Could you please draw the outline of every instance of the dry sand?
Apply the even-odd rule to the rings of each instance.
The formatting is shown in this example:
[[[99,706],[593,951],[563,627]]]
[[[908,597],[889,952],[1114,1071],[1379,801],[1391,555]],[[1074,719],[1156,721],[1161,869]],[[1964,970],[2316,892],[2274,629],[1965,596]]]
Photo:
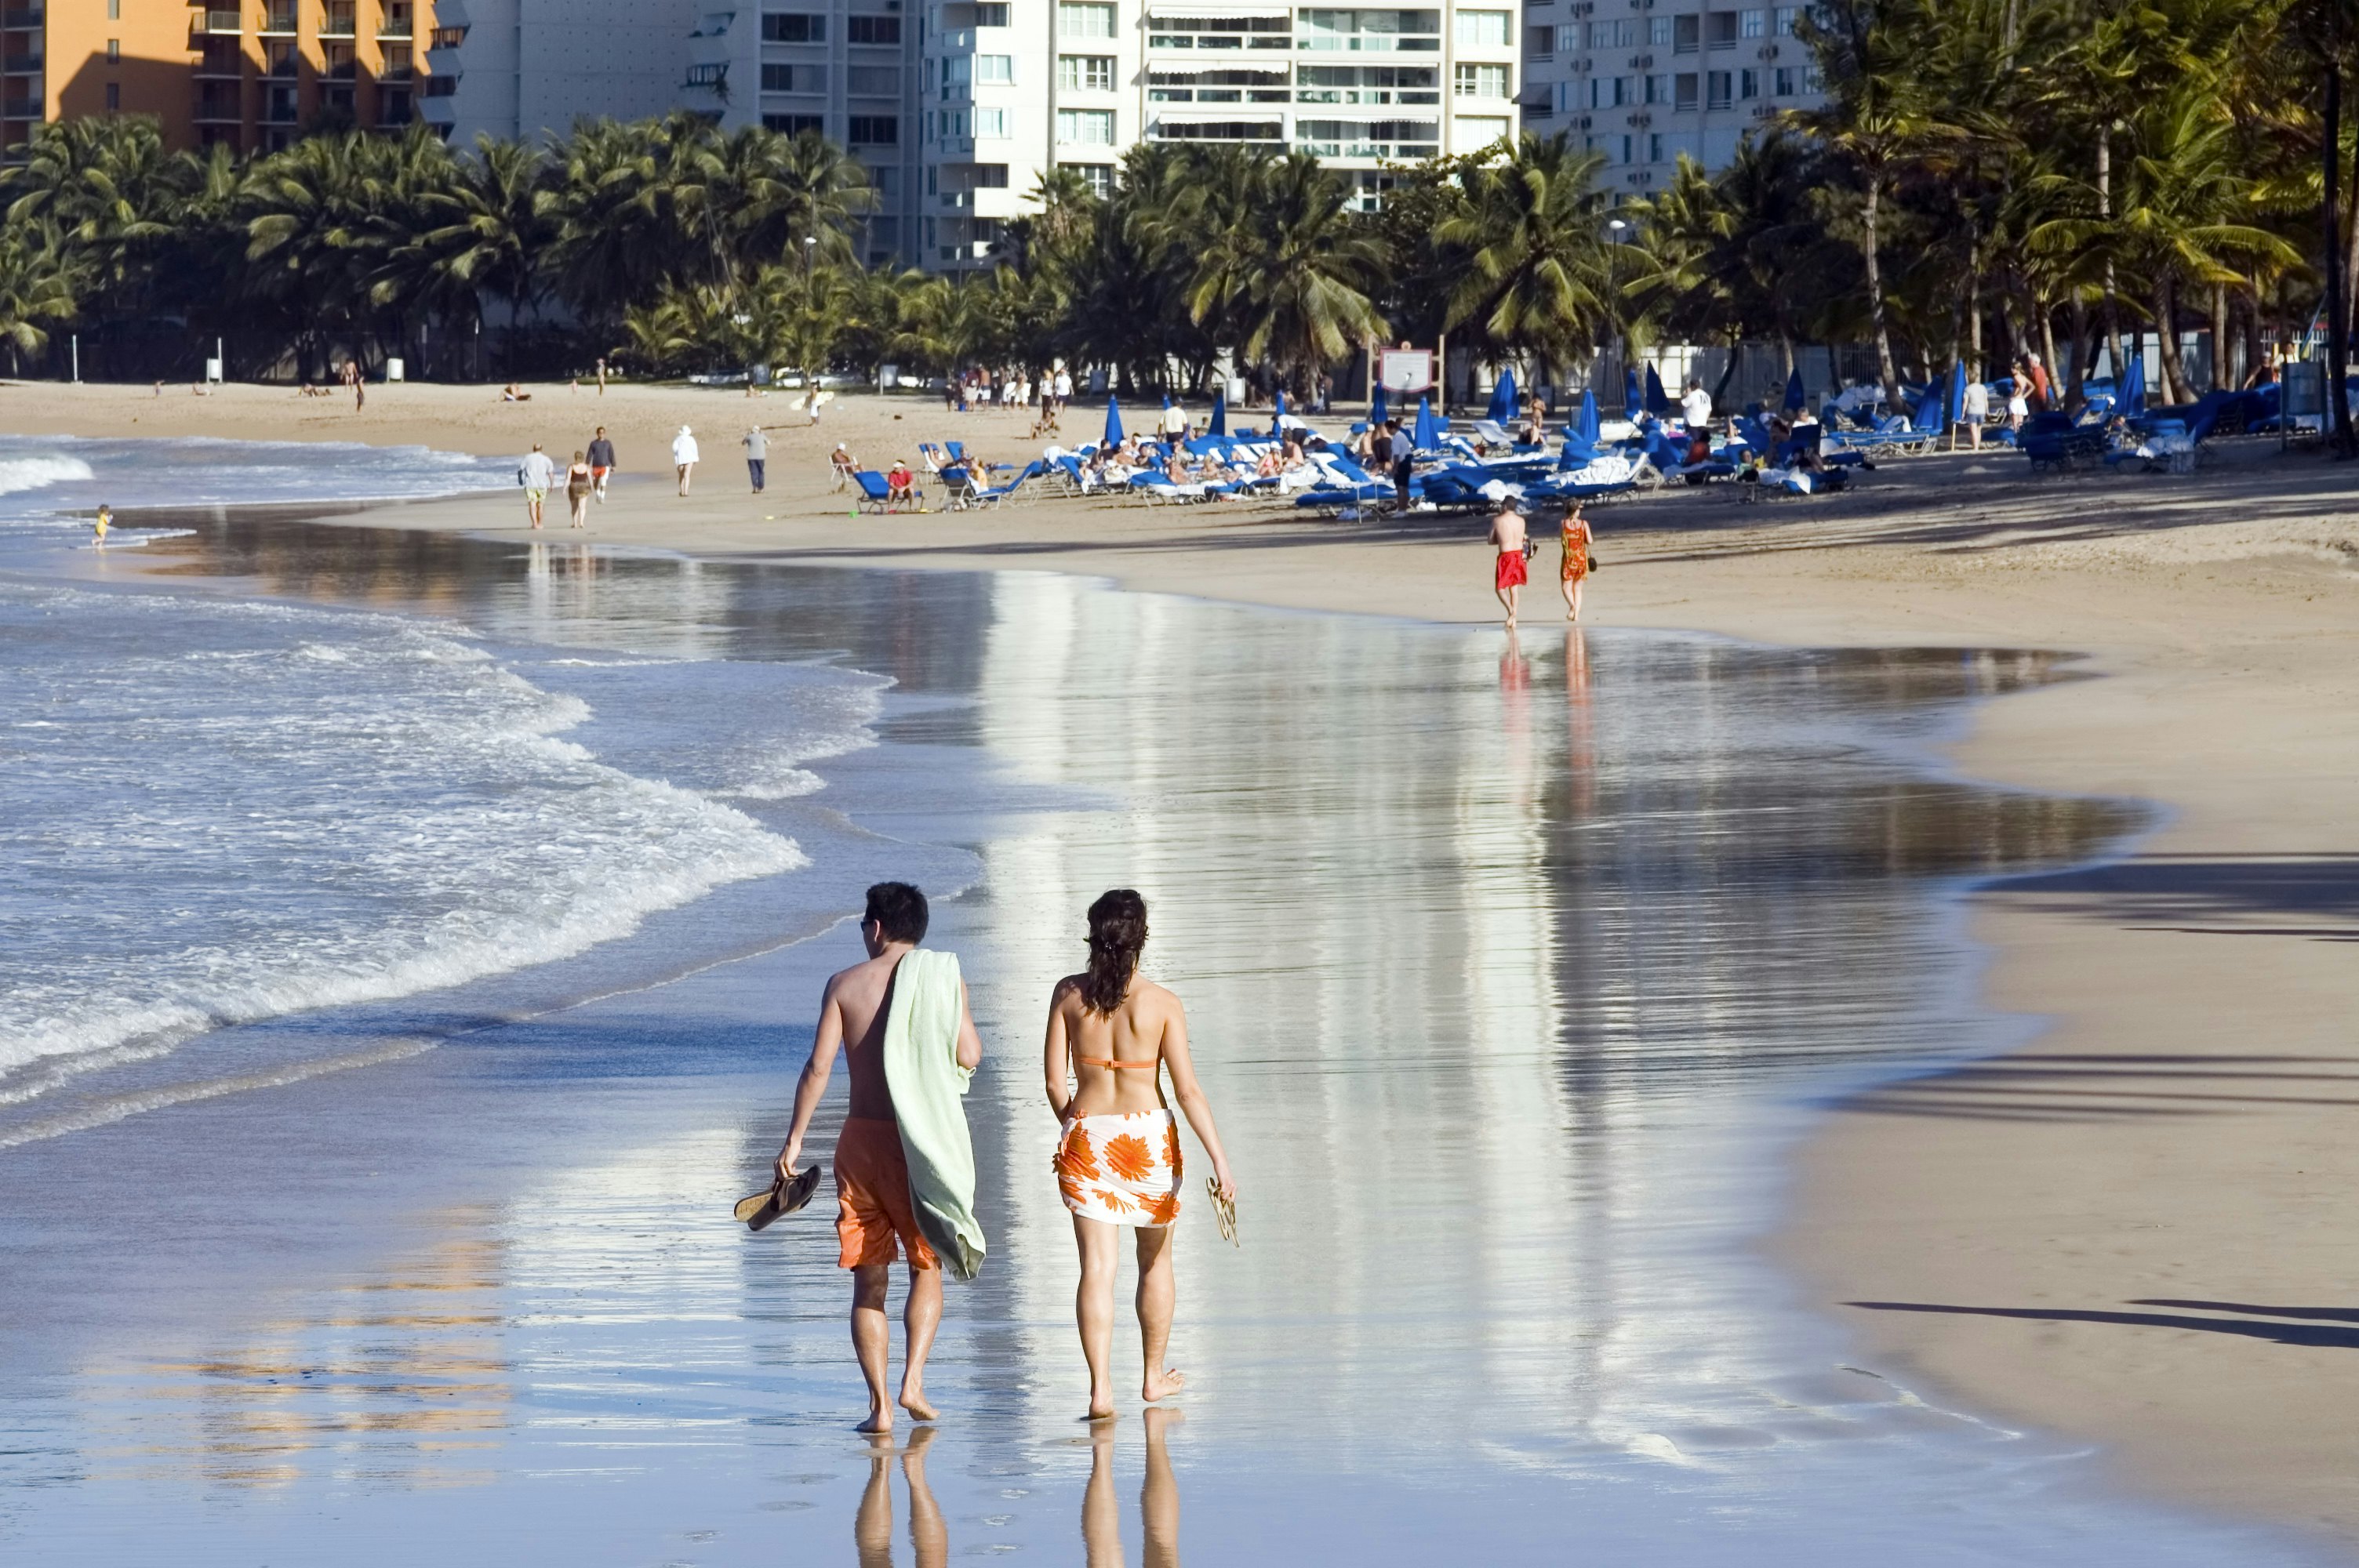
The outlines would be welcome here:
[[[2359,912],[2359,514],[2353,468],[2245,440],[2193,478],[2093,476],[2035,482],[2013,455],[1944,456],[1889,463],[1855,496],[1745,507],[1731,488],[1662,495],[1600,510],[1593,623],[1693,628],[1785,644],[2032,645],[2086,651],[2098,676],[1984,707],[1953,756],[1966,773],[2033,788],[2136,795],[2163,805],[2164,823],[2114,867],[1995,888],[1975,899],[1973,932],[1992,952],[1987,997],[2050,1025],[2010,1057],[1888,1088],[1839,1108],[1799,1159],[1793,1219],[1773,1244],[1873,1365],[1993,1412],[2101,1442],[2125,1480],[2165,1496],[2359,1538],[2359,1233],[2347,1210],[2359,1181],[2359,1045],[2353,1037]],[[516,454],[538,438],[562,457],[607,423],[633,475],[593,516],[595,541],[826,564],[1082,570],[1136,587],[1248,601],[1466,622],[1494,615],[1481,521],[1442,516],[1350,524],[1252,507],[1156,508],[1055,501],[997,512],[853,518],[826,486],[824,451],[838,438],[877,468],[927,436],[962,436],[998,459],[1027,455],[1016,415],[945,416],[929,400],[852,397],[773,440],[769,494],[749,497],[734,439],[753,416],[797,426],[786,398],[658,388],[536,388],[532,404],[501,405],[492,388],[374,387],[364,412],[285,391],[0,386],[0,428],[22,432],[364,440]],[[520,535],[523,506],[515,495],[382,509],[365,522]],[[690,501],[671,495],[665,448],[679,423],[696,425],[709,456]],[[1527,625],[1556,621],[1551,548],[1541,554]],[[1102,413],[1075,410],[1068,431],[1095,430]]]

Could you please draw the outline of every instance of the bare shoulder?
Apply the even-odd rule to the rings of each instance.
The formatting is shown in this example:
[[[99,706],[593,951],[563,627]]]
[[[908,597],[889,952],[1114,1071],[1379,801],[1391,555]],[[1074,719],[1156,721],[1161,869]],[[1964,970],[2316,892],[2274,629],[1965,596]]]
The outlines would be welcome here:
[[[1184,1007],[1176,993],[1158,984],[1142,979],[1136,981],[1131,995],[1131,1002],[1144,1015],[1164,1020],[1184,1016]]]
[[[1061,1011],[1079,1004],[1084,975],[1069,975],[1060,979],[1053,988],[1050,1001],[1051,1011]]]

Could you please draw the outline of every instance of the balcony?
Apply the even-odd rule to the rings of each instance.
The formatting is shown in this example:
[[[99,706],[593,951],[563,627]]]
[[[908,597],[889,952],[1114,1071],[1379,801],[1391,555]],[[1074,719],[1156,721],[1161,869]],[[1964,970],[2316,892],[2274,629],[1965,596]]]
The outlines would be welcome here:
[[[319,36],[323,38],[351,39],[356,37],[355,16],[350,7],[339,8],[331,7],[323,16],[320,27]]]
[[[196,38],[215,37],[237,37],[243,32],[241,12],[234,10],[209,10],[193,13],[190,19],[192,36]]]
[[[45,57],[37,53],[29,55],[12,57],[5,59],[5,64],[0,64],[0,70],[9,75],[25,75],[38,74],[44,70]]]
[[[192,118],[198,124],[236,124],[242,121],[242,108],[237,95],[234,92],[225,94],[202,94],[197,99]]]
[[[406,21],[388,20],[376,31],[375,38],[380,43],[393,42],[410,43],[414,37],[411,25]]]
[[[297,12],[291,7],[282,8],[273,6],[263,12],[257,32],[261,36],[293,37],[298,31]]]
[[[37,29],[45,27],[46,15],[44,7],[9,8],[0,12],[0,27],[10,29]]]

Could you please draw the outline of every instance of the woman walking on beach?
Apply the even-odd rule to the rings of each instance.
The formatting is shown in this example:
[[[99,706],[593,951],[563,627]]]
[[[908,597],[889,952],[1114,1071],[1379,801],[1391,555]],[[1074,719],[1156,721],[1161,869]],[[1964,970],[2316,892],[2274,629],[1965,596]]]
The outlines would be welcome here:
[[[1560,533],[1560,589],[1568,609],[1567,621],[1575,622],[1579,620],[1583,584],[1590,569],[1591,528],[1576,503],[1562,519]]]
[[[592,468],[584,451],[576,450],[567,471],[567,493],[571,510],[571,526],[575,529],[586,529],[586,513],[595,484]]]
[[[1073,1224],[1082,1266],[1075,1304],[1082,1348],[1091,1374],[1090,1420],[1114,1414],[1110,1363],[1118,1227],[1136,1227],[1139,1279],[1136,1303],[1145,1356],[1142,1399],[1151,1403],[1183,1386],[1183,1374],[1164,1365],[1174,1302],[1171,1229],[1180,1207],[1182,1160],[1176,1119],[1159,1087],[1163,1068],[1169,1072],[1173,1095],[1212,1162],[1220,1201],[1233,1203],[1235,1190],[1210,1106],[1192,1070],[1183,1008],[1176,995],[1136,974],[1147,933],[1145,902],[1137,892],[1124,888],[1104,893],[1089,908],[1088,968],[1059,982],[1046,1025],[1045,1067],[1049,1104],[1063,1128],[1053,1166]]]

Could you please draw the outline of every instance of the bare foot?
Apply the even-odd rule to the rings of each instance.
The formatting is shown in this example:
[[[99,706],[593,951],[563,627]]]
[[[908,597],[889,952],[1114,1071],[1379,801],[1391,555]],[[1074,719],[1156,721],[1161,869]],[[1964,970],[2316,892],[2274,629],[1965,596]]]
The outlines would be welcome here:
[[[1146,1401],[1151,1403],[1182,1389],[1186,1381],[1185,1375],[1175,1368],[1167,1368],[1158,1375],[1150,1373],[1145,1380],[1141,1397]]]
[[[873,1408],[867,1418],[855,1428],[861,1433],[875,1435],[886,1434],[892,1431],[894,1419],[889,1410],[880,1405]]]
[[[919,1422],[932,1422],[938,1419],[938,1411],[928,1400],[921,1390],[905,1388],[898,1399],[898,1403]]]
[[[1106,1422],[1114,1419],[1115,1411],[1110,1400],[1101,1404],[1094,1397],[1083,1420],[1092,1422]]]

